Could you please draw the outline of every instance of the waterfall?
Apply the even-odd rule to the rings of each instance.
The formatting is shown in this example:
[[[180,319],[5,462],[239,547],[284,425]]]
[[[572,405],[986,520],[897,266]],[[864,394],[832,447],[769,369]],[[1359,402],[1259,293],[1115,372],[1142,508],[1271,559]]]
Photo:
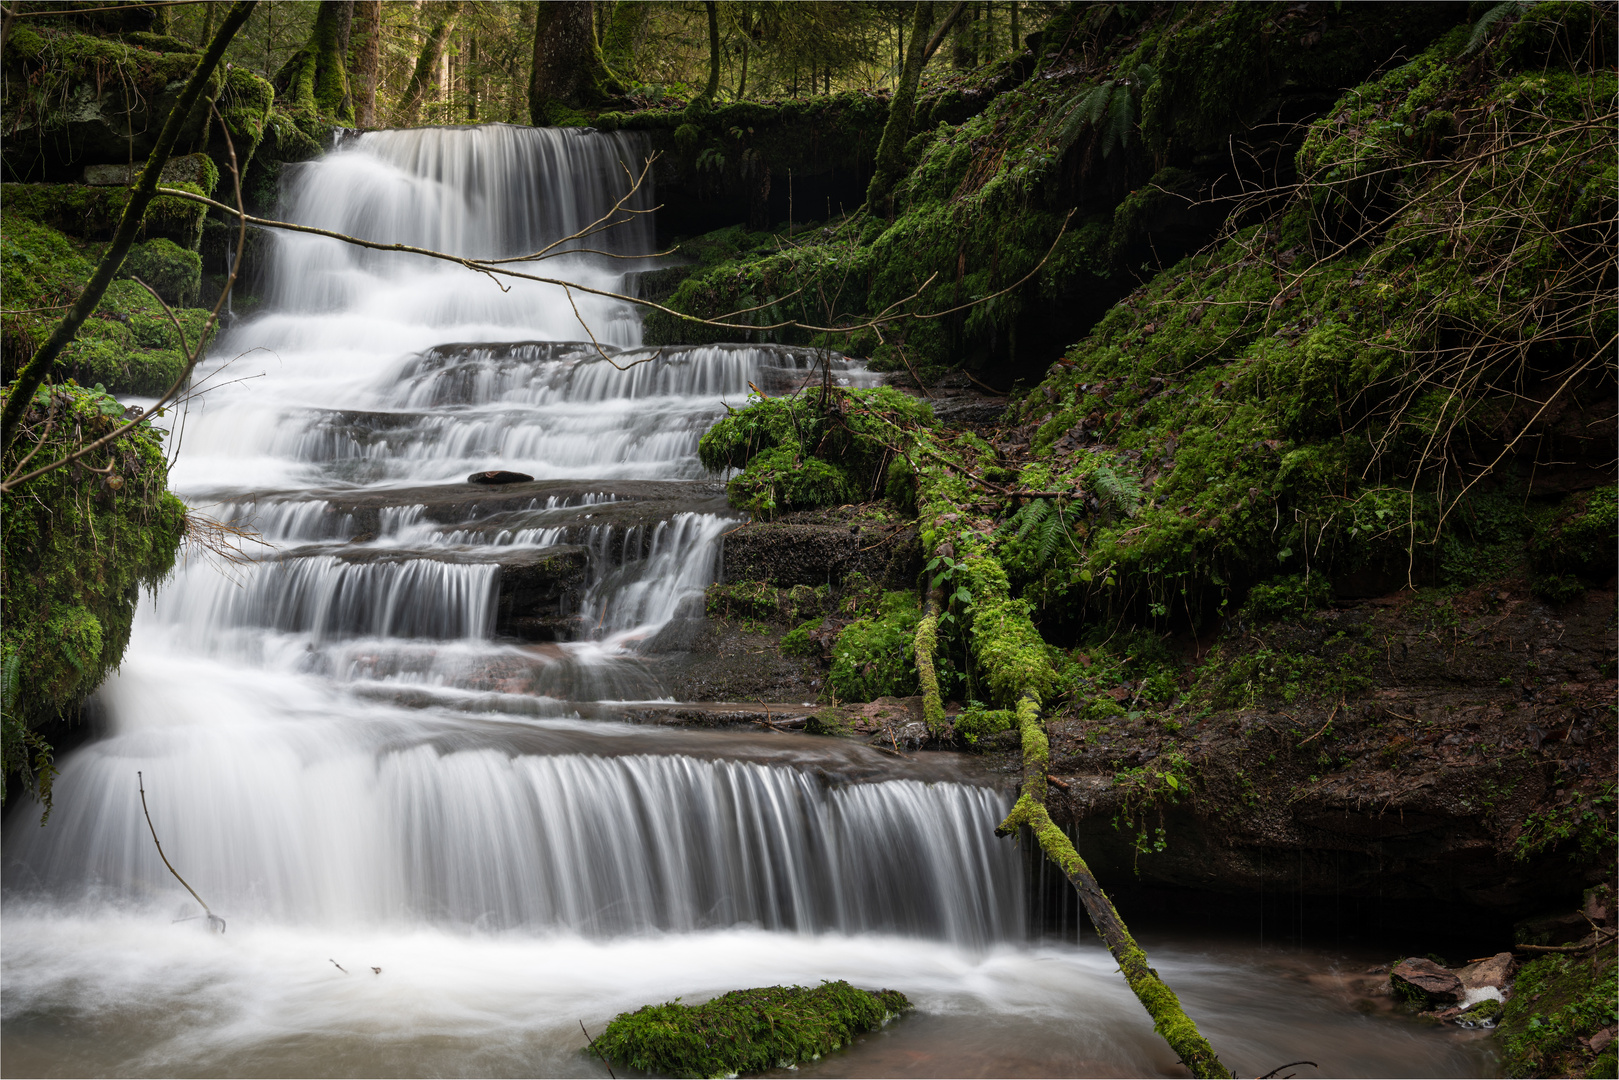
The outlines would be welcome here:
[[[265,993],[283,1010],[321,997],[299,980],[370,973],[343,950],[364,939],[381,987],[423,987],[413,1033],[442,1021],[438,956],[460,947],[489,975],[492,938],[550,971],[566,939],[611,952],[626,940],[662,941],[663,956],[698,947],[717,965],[683,983],[699,993],[726,963],[746,986],[783,979],[766,959],[802,942],[913,963],[921,950],[952,950],[947,967],[1025,944],[1023,856],[992,834],[1010,799],[959,764],[900,760],[859,743],[769,731],[691,731],[623,723],[629,704],[664,698],[662,627],[703,613],[703,592],[720,571],[723,536],[741,521],[696,458],[701,432],[754,389],[790,394],[830,362],[842,385],[874,381],[856,362],[778,346],[644,347],[634,306],[612,297],[472,273],[452,264],[297,234],[274,234],[263,311],[230,327],[197,374],[198,398],[171,415],[172,484],[197,512],[259,532],[240,566],[190,556],[140,607],[123,667],[97,694],[95,738],[63,757],[48,825],[27,801],[9,813],[4,834],[6,1060],[33,1063],[30,1017],[71,1017],[92,998],[103,1017],[128,1018],[153,1001],[185,1019],[176,1026],[83,1042],[105,1072],[330,1072],[325,1059],[275,1057],[276,1035],[212,1020]],[[497,126],[365,133],[285,175],[281,217],[363,237],[494,259],[529,255],[619,210],[622,223],[521,268],[607,292],[626,292],[627,257],[652,253],[651,188],[629,191],[646,155],[635,136]],[[222,943],[252,972],[253,991],[189,951],[206,940],[193,901],[160,861],[134,784],[139,771],[164,852],[230,927]],[[350,1006],[285,1021],[287,1031],[383,1031],[405,1022],[394,1005],[361,988]],[[571,1011],[540,1053],[490,1071],[573,1071],[556,1049],[575,1037]],[[590,1017],[685,991],[620,979]],[[559,1017],[595,975],[579,960],[547,992]],[[490,468],[529,473],[534,482],[483,488],[466,479]],[[142,964],[220,974],[175,977],[155,991],[135,971]],[[435,1058],[374,1067],[383,1072],[456,1069]],[[841,977],[842,962],[794,978]]]

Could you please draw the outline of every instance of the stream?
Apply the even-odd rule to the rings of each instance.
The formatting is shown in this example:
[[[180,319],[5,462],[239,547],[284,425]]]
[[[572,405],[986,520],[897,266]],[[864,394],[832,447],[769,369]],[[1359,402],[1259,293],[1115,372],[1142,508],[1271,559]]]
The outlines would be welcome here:
[[[49,824],[25,801],[6,816],[1,1070],[6,1076],[607,1075],[580,1047],[617,1012],[678,997],[693,1002],[733,988],[835,979],[905,991],[918,1009],[798,1076],[1178,1076],[1179,1068],[1095,937],[1044,939],[1027,852],[992,834],[1012,798],[966,755],[887,755],[856,743],[771,732],[689,731],[614,720],[625,703],[667,700],[660,674],[683,662],[680,627],[702,616],[703,589],[721,574],[723,534],[742,520],[696,459],[700,433],[755,386],[774,395],[819,377],[812,351],[758,344],[646,349],[632,305],[553,285],[493,279],[421,257],[359,250],[317,236],[276,234],[262,312],[224,332],[195,382],[207,391],[170,416],[173,488],[201,515],[259,531],[243,565],[195,552],[141,607],[123,669],[97,694],[95,738],[63,757]],[[632,135],[495,126],[370,132],[284,175],[281,217],[361,236],[492,258],[524,257],[605,217],[628,191],[643,153]],[[1142,942],[1225,1061],[1249,1076],[1306,1057],[1334,1076],[1479,1076],[1495,1068],[1484,1033],[1431,1029],[1367,1007],[1346,978],[1388,957],[1280,950],[1159,930]],[[631,194],[617,224],[526,268],[595,289],[624,290],[628,258],[653,252],[652,193]],[[137,771],[164,851],[228,929],[209,934],[196,903],[163,866],[142,815]],[[481,488],[466,478],[489,468],[528,473],[532,482]],[[837,359],[832,375],[846,386],[876,383],[856,362]]]

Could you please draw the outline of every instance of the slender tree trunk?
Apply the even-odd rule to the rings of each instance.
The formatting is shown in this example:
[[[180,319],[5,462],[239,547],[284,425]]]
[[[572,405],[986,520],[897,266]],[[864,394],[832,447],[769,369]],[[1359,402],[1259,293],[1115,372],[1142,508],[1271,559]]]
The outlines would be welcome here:
[[[737,93],[737,99],[742,100],[745,94],[748,70],[749,58],[751,50],[750,44],[745,42],[742,48],[742,56],[740,66],[740,75]]]
[[[132,245],[145,212],[155,195],[162,169],[166,164],[186,119],[203,96],[229,43],[256,6],[256,0],[238,0],[229,10],[198,65],[178,95],[131,194],[113,238],[83,291],[43,345],[36,351],[8,389],[0,416],[0,452],[9,447],[16,435],[18,425],[60,353],[99,304]]]
[[[885,125],[876,156],[876,168],[867,193],[867,205],[870,211],[893,220],[892,189],[905,170],[904,149],[914,112],[916,94],[925,60],[924,52],[934,17],[933,4],[928,0],[917,0],[913,10],[910,42],[900,80],[891,100],[889,116]]]
[[[217,4],[212,0],[205,4],[204,21],[201,33],[198,39],[198,45],[204,45],[210,41],[213,33]]]
[[[553,122],[553,109],[576,109],[600,102],[612,80],[594,43],[589,0],[555,0],[536,5],[533,59],[529,89],[530,121],[537,126]]]
[[[1020,38],[1019,23],[1019,14],[1020,0],[1009,0],[1010,14],[1010,50],[1013,55],[1021,53],[1023,46]]]
[[[707,17],[709,42],[709,76],[703,95],[705,100],[712,102],[718,91],[720,71],[720,39],[717,3],[713,0],[704,0]]]
[[[967,0],[957,0],[944,19],[937,27],[927,42],[923,55],[923,65],[930,61],[941,46],[949,30],[957,21],[967,6]]]
[[[439,12],[439,17],[430,30],[424,43],[405,93],[398,107],[400,122],[406,126],[418,123],[422,103],[441,66],[446,43],[462,8],[461,0],[449,0]]]
[[[468,57],[465,66],[467,90],[467,120],[474,122],[478,121],[479,103],[478,49],[476,37],[468,42]]]
[[[368,128],[376,126],[376,94],[380,62],[381,0],[355,0],[355,34],[351,43],[351,90],[355,103],[355,121],[358,126]]]
[[[1184,1011],[1172,989],[1161,979],[1066,834],[1051,820],[1045,804],[1049,758],[1048,740],[1039,722],[1039,702],[1027,692],[1016,708],[1024,751],[1024,774],[1021,794],[1006,820],[996,830],[997,835],[1008,836],[1025,826],[1031,829],[1044,854],[1059,866],[1078,892],[1090,921],[1107,945],[1132,991],[1154,1021],[1154,1030],[1166,1040],[1195,1078],[1230,1078],[1233,1074],[1222,1065],[1211,1045]]]

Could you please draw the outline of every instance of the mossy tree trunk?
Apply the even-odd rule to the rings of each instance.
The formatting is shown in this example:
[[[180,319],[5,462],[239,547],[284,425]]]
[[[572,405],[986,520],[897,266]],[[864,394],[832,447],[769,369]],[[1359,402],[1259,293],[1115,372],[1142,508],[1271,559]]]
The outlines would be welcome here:
[[[277,73],[275,83],[279,96],[294,109],[342,124],[353,124],[355,117],[347,67],[350,32],[354,13],[354,0],[321,0],[308,40]]]
[[[8,390],[0,418],[0,452],[11,445],[21,419],[63,348],[72,341],[85,321],[94,312],[129,252],[145,212],[156,194],[159,179],[188,116],[209,87],[228,44],[256,7],[256,0],[238,0],[232,6],[194,72],[179,93],[125,207],[119,226],[89,282],[45,343],[33,355]]]
[[[918,0],[914,7],[910,37],[900,80],[891,100],[889,114],[877,152],[875,171],[867,192],[867,205],[871,212],[881,214],[891,220],[893,216],[892,195],[893,188],[905,171],[904,151],[915,109],[915,99],[925,59],[926,44],[933,26],[934,10],[930,0]]]
[[[429,89],[435,85],[448,37],[454,28],[462,9],[461,0],[451,0],[441,7],[429,31],[417,60],[411,79],[399,106],[400,121],[407,126],[418,122],[421,106]]]
[[[705,0],[709,41],[709,76],[703,95],[705,100],[712,102],[718,91],[720,72],[720,35],[717,3],[713,0]]]
[[[1060,867],[1079,895],[1092,924],[1107,945],[1132,991],[1153,1019],[1155,1031],[1166,1040],[1195,1078],[1233,1076],[1220,1062],[1211,1045],[1187,1015],[1171,988],[1157,975],[1098,882],[1065,833],[1051,819],[1045,805],[1049,744],[1039,720],[1039,705],[1033,694],[1025,694],[1016,708],[1024,757],[1024,775],[1021,795],[1007,819],[995,831],[1002,837],[1028,826],[1046,856]]]
[[[636,50],[644,31],[651,5],[637,0],[622,0],[614,5],[601,30],[600,45],[602,61],[611,75],[621,82],[632,82],[638,77],[638,71],[635,60]]]
[[[1062,869],[1078,892],[1092,922],[1105,941],[1132,990],[1154,1021],[1154,1027],[1196,1077],[1231,1077],[1170,989],[1159,977],[1064,832],[1051,819],[1045,805],[1050,748],[1040,715],[1041,702],[1060,690],[1060,681],[1026,602],[1012,597],[1010,579],[982,535],[960,525],[973,519],[963,509],[977,494],[962,478],[971,472],[932,464],[918,471],[919,524],[927,553],[950,555],[952,580],[971,594],[969,641],[971,660],[984,686],[1002,707],[1014,706],[1023,752],[1023,773],[1020,797],[996,834],[1006,836],[1027,825],[1045,854]],[[919,662],[928,636],[919,626],[916,641]],[[930,598],[927,624],[939,609],[937,596]]]
[[[356,0],[354,14],[354,31],[351,41],[351,88],[355,109],[355,123],[362,128],[376,126],[376,91],[380,64],[381,0]]]
[[[594,40],[589,0],[557,0],[536,6],[533,58],[529,88],[530,122],[538,126],[556,122],[558,111],[573,110],[600,103],[612,81]]]

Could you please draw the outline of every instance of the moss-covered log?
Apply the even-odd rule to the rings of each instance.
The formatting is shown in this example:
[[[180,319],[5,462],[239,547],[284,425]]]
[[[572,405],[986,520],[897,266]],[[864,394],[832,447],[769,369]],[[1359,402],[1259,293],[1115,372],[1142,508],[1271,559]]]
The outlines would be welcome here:
[[[923,717],[930,735],[942,738],[947,720],[942,701],[935,662],[935,654],[937,649],[938,605],[930,598],[924,615],[916,629],[914,639],[915,659],[918,681],[923,700]]]
[[[912,1006],[904,995],[893,990],[864,991],[844,981],[826,982],[815,988],[781,986],[733,991],[694,1007],[676,1001],[618,1015],[586,1051],[620,1066],[676,1077],[724,1077],[790,1067],[826,1055],[848,1044],[855,1035],[879,1027]]]

